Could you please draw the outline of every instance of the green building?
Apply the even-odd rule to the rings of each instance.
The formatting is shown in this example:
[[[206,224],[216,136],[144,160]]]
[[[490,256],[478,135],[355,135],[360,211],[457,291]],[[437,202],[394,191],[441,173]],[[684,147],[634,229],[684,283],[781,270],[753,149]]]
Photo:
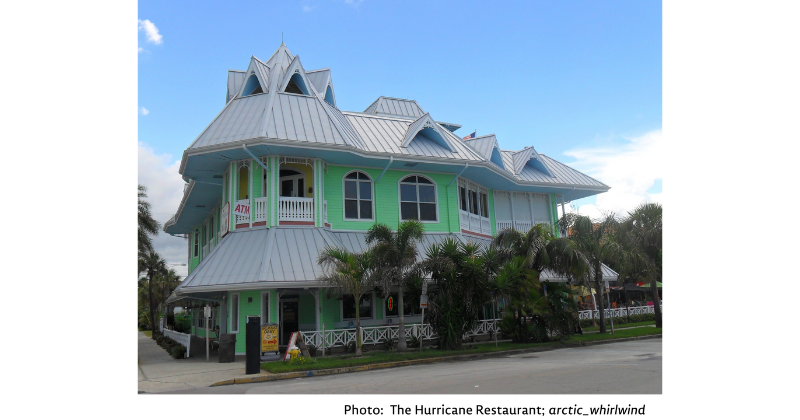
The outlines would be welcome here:
[[[180,172],[187,184],[175,215],[164,226],[165,233],[187,237],[189,274],[168,301],[173,305],[191,308],[209,304],[214,306],[211,326],[218,326],[221,333],[237,333],[236,353],[244,353],[244,327],[247,316],[260,315],[263,323],[279,323],[281,345],[292,331],[300,331],[317,341],[323,328],[328,332],[326,346],[343,344],[353,324],[356,303],[352,297],[327,297],[325,286],[317,281],[323,271],[316,261],[320,251],[329,245],[357,251],[365,250],[365,231],[377,221],[395,228],[402,220],[419,219],[427,231],[421,249],[450,236],[460,241],[488,242],[499,229],[512,228],[525,231],[538,222],[555,226],[558,204],[608,191],[606,185],[528,147],[516,152],[501,149],[494,135],[462,137],[453,133],[461,126],[436,120],[415,101],[381,96],[360,113],[338,109],[330,69],[309,70],[282,44],[267,62],[252,57],[246,70],[228,72],[226,105],[182,155]],[[376,338],[397,323],[395,301],[373,292],[361,300],[362,327]],[[409,306],[405,309],[410,331],[420,322],[419,310]],[[205,335],[201,310],[194,310],[193,335]]]

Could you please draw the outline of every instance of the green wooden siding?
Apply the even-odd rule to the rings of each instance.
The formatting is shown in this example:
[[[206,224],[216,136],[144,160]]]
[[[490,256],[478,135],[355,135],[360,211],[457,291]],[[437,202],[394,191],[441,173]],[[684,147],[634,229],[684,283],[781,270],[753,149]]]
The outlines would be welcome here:
[[[328,219],[332,229],[357,230],[367,230],[376,222],[384,223],[394,230],[399,226],[399,183],[400,179],[410,174],[416,174],[423,175],[429,178],[436,184],[438,216],[438,222],[425,223],[425,230],[429,232],[456,232],[460,230],[457,204],[457,184],[453,183],[448,189],[447,185],[453,178],[454,174],[444,174],[391,170],[387,171],[379,182],[374,182],[383,170],[378,168],[362,168],[328,165],[328,172],[324,178],[325,186],[324,191],[328,206]],[[364,221],[345,220],[343,206],[343,177],[352,170],[360,170],[367,174],[373,179],[374,201],[374,220]]]

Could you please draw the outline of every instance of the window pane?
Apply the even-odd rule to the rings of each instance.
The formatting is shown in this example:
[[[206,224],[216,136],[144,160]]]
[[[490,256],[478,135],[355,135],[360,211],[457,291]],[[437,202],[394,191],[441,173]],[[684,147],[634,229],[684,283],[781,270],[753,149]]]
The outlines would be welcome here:
[[[306,196],[304,182],[304,178],[303,180],[302,178],[297,180],[298,189],[296,197],[304,197]]]
[[[358,217],[357,205],[358,201],[356,200],[345,200],[345,218],[352,219],[357,219]]]
[[[460,187],[459,192],[460,190],[460,209],[464,211],[467,211],[466,198],[466,191],[464,187]]]
[[[358,203],[360,203],[360,218],[363,219],[372,219],[372,201],[370,200],[362,200]]]
[[[362,298],[360,303],[359,314],[360,318],[371,318],[372,316],[371,294],[367,292]]]
[[[401,197],[401,201],[417,201],[416,189],[416,185],[412,185],[400,184]]]
[[[357,179],[359,174],[358,172],[352,172],[346,176],[346,179]]]
[[[418,178],[418,182],[421,183],[427,184],[431,184],[433,183],[429,180],[423,177],[416,177]]]
[[[371,183],[367,182],[360,182],[359,184],[360,196],[359,198],[363,200],[364,199],[370,200],[372,198],[371,193]]]
[[[415,176],[410,176],[405,178],[400,182],[404,182],[415,183],[417,182],[417,177]]]
[[[420,220],[425,221],[436,221],[436,208],[435,204],[430,204],[422,203],[419,204],[420,210]]]
[[[342,300],[343,310],[343,319],[355,318],[355,301],[353,295],[344,295]]]
[[[470,212],[477,215],[478,213],[478,207],[477,194],[474,190],[469,192],[470,198]]]
[[[489,217],[488,214],[488,199],[487,194],[483,193],[481,193],[481,203],[482,207],[481,208],[481,212],[483,217]]]
[[[430,186],[420,185],[419,190],[420,202],[426,202],[431,203],[435,202],[434,187]]]
[[[410,203],[402,202],[401,205],[401,219],[404,220],[412,220],[410,219],[418,220],[417,207],[417,203]]]
[[[369,178],[365,173],[359,172],[358,174],[358,178],[362,180],[369,180]]]
[[[355,181],[345,181],[345,198],[354,199],[358,198],[357,197],[357,186]]]

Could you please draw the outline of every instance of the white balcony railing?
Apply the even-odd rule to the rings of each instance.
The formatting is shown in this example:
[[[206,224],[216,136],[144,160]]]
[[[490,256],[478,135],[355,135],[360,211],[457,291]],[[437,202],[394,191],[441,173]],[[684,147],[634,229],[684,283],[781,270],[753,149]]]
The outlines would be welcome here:
[[[628,313],[627,308],[623,307],[621,308],[606,308],[604,311],[604,318],[619,317],[626,317]],[[630,307],[630,314],[635,315],[654,314],[654,306],[639,306],[637,307]],[[579,319],[593,319],[591,318],[599,319],[599,310],[587,310],[579,312]]]
[[[237,225],[240,224],[248,224],[250,223],[249,216],[245,216],[236,214],[238,215],[235,215],[235,222]],[[236,201],[236,204],[240,204],[248,206],[250,205],[250,200],[248,199],[242,199],[244,200],[240,200]],[[235,204],[234,207],[235,209]]]
[[[314,198],[292,197],[279,197],[278,218],[282,221],[314,221]]]
[[[483,234],[492,235],[490,223],[490,219],[463,210],[459,210],[460,220],[460,225],[461,229]]]
[[[536,224],[542,224],[542,222],[523,221],[517,220],[496,220],[496,227],[498,232],[504,229],[512,228],[523,233],[527,232]],[[548,225],[550,223],[544,223]]]
[[[254,218],[254,222],[259,222],[267,220],[267,213],[268,209],[267,202],[267,197],[260,197],[262,198],[257,198],[253,200],[253,211],[255,216]]]

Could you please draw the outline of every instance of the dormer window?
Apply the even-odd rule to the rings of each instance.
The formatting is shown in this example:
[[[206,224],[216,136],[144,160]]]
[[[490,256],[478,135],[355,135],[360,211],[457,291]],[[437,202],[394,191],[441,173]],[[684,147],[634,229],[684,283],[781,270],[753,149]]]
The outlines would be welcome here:
[[[260,93],[264,93],[258,79],[255,74],[251,74],[248,79],[244,88],[242,96],[247,96]]]
[[[291,93],[303,95],[309,95],[309,92],[303,79],[297,72],[291,78],[284,91],[288,93]]]

